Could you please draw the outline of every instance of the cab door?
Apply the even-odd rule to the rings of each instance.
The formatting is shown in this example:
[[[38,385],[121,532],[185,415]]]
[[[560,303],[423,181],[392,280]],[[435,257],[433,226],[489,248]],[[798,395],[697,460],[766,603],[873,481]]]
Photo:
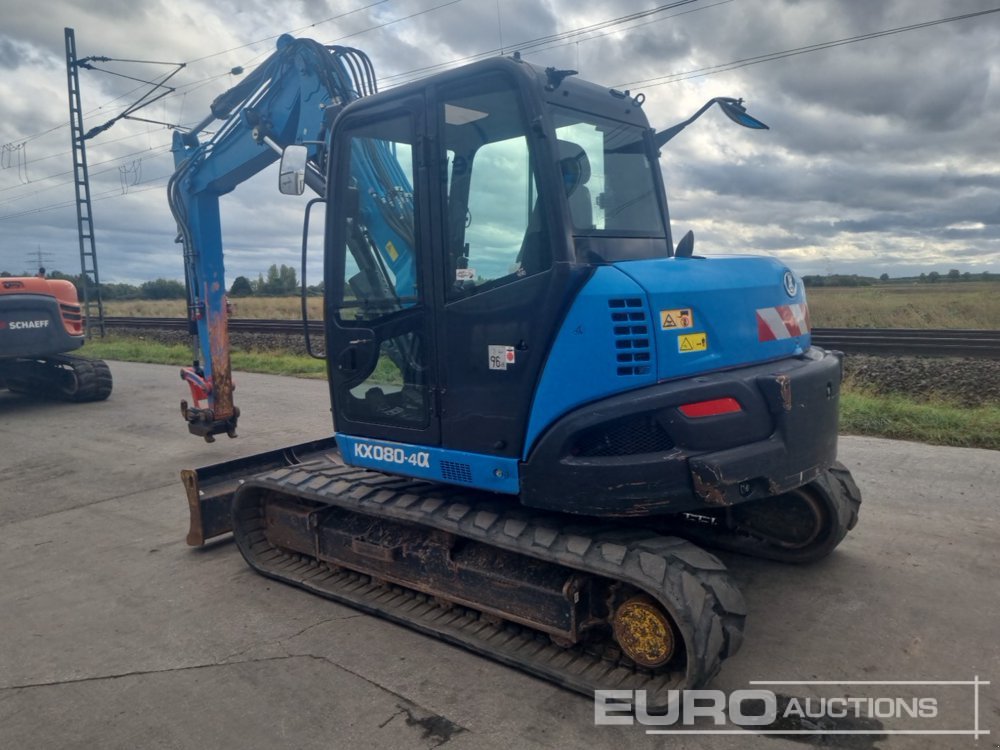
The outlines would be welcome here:
[[[544,114],[533,73],[513,61],[499,59],[481,64],[475,73],[447,80],[436,86],[433,111],[436,119],[437,189],[443,208],[439,257],[443,260],[438,305],[437,339],[442,408],[441,443],[444,448],[476,454],[512,458],[521,458],[537,382],[566,310],[589,271],[570,262],[566,228],[558,198],[557,145],[544,133]]]
[[[427,173],[423,143],[424,99],[413,94],[395,101],[358,102],[338,120],[334,136],[328,195],[326,266],[326,326],[329,379],[337,433],[423,445],[439,444],[439,419],[435,409],[436,373],[431,306],[428,236]]]

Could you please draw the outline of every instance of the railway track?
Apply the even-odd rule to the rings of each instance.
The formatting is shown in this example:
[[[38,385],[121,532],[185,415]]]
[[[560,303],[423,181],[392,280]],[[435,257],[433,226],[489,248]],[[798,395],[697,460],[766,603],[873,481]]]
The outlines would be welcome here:
[[[956,329],[833,328],[817,328],[812,331],[813,343],[824,348],[840,350],[848,354],[948,356],[1000,359],[1000,330]],[[302,334],[302,322],[294,320],[275,320],[236,318],[229,320],[230,330],[234,332],[286,335]],[[183,318],[134,317],[105,317],[105,323],[108,328],[123,329],[136,328],[186,331],[189,322]],[[323,334],[323,321],[315,320],[310,322],[310,334]]]
[[[850,354],[948,356],[1000,359],[1000,330],[959,329],[879,329],[847,328],[827,329],[819,328],[813,330],[812,340],[816,345],[829,349],[835,349]]]

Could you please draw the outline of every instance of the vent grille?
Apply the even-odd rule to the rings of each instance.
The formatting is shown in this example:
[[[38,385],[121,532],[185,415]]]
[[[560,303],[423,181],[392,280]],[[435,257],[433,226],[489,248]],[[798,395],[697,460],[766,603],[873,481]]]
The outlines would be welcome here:
[[[615,423],[605,423],[581,433],[576,441],[572,454],[581,457],[601,457],[624,456],[666,452],[672,449],[674,444],[670,437],[661,425],[649,416],[639,417]]]
[[[647,375],[652,371],[652,357],[650,337],[650,326],[643,299],[639,298],[616,298],[608,301],[613,328],[614,343],[616,350],[617,375],[622,376]]]
[[[65,320],[76,322],[82,320],[81,307],[78,305],[73,305],[65,303],[60,303],[59,305],[62,316]]]
[[[466,483],[471,484],[473,480],[471,468],[469,464],[445,460],[440,461],[442,479],[448,481]]]

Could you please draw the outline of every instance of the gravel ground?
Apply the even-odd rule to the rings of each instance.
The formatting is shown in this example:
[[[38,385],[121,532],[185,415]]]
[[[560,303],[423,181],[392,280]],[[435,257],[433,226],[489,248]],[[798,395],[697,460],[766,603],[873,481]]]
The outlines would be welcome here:
[[[896,393],[922,398],[940,397],[968,407],[989,404],[1000,405],[1000,361],[971,358],[847,355],[845,359],[846,378],[852,385],[883,394]],[[231,334],[231,344],[236,349],[277,349],[306,354],[302,335],[249,334],[236,332]],[[187,343],[188,337],[182,332],[145,329],[118,330],[127,335],[140,337],[165,343]],[[322,352],[323,344],[322,335],[313,338],[314,349]]]
[[[938,397],[953,401],[965,406],[1000,405],[1000,361],[976,358],[872,356],[868,355],[850,355],[845,357],[845,371],[847,380],[853,385],[869,389],[878,393],[895,393],[911,395],[919,398]]]

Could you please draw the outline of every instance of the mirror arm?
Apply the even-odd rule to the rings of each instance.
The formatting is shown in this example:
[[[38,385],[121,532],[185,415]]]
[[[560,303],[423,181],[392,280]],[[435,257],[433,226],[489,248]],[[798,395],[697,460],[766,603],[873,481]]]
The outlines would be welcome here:
[[[276,153],[282,156],[283,152],[283,148],[277,142],[273,140],[270,136],[264,135],[262,139],[262,142]]]
[[[710,108],[716,101],[716,99],[712,99],[702,106],[696,113],[686,120],[657,133],[653,136],[657,147],[661,147],[679,133],[690,124],[696,120]]]
[[[305,183],[311,189],[321,198],[326,198],[326,180],[320,171],[311,160],[306,162]]]

